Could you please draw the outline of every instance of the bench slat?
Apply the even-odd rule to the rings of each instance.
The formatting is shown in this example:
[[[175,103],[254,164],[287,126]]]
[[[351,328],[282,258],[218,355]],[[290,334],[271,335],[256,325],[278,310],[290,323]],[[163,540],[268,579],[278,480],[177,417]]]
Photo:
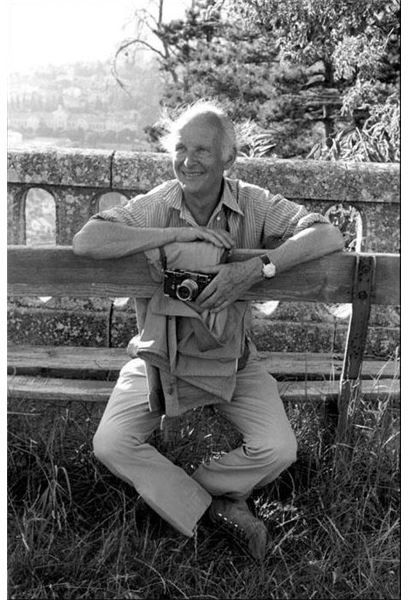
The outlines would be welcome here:
[[[115,383],[97,380],[62,379],[56,378],[49,378],[30,376],[7,376],[8,397],[11,399],[22,399],[38,401],[55,400],[62,401],[77,400],[95,402],[103,402],[107,401]]]
[[[90,372],[101,377],[110,373],[112,378],[117,376],[118,372],[129,359],[125,348],[106,348],[59,346],[10,345],[8,349],[8,367],[10,373],[35,375],[40,374],[54,376],[58,370],[58,377],[70,377],[76,379],[89,377]],[[342,366],[342,357],[329,354],[317,353],[300,353],[258,352],[259,358],[263,363],[268,371],[278,379],[292,378],[301,379],[338,379],[340,375]],[[399,361],[364,360],[363,364],[362,378],[386,378],[399,377]]]
[[[95,402],[106,402],[114,386],[114,382],[91,380],[61,379],[25,376],[8,376],[7,380],[8,390],[8,398],[13,399],[22,399],[38,401],[56,400],[61,401],[70,401],[75,400]],[[329,397],[333,398],[338,396],[338,382],[328,381],[293,382],[283,381],[278,383],[280,394],[285,401],[311,402],[321,401]],[[367,399],[374,400],[383,399],[389,397],[393,400],[399,401],[400,385],[397,379],[391,380],[367,380],[362,382],[362,393]]]
[[[74,255],[71,247],[37,248],[22,246],[8,246],[8,294],[12,296],[107,297],[150,297],[158,287],[151,279],[144,254],[140,253],[117,259],[95,260]],[[347,252],[336,252],[322,258],[301,264],[279,275],[271,280],[260,283],[243,295],[242,299],[257,301],[278,300],[345,303],[351,302],[354,267],[356,254]],[[400,260],[398,255],[386,254],[376,254],[376,281],[371,300],[372,304],[400,304]],[[236,249],[231,252],[231,261],[242,261],[260,254],[262,250],[244,250]]]
[[[8,348],[8,368],[22,372],[55,369],[63,371],[98,371],[102,373],[111,371],[118,373],[119,371],[129,358],[125,348],[82,347],[64,346],[51,346],[17,345],[11,344]]]
[[[314,379],[339,379],[341,373],[343,357],[324,353],[294,353],[264,352],[260,351],[258,354],[266,369],[278,379],[283,379],[286,377],[290,377]],[[366,359],[363,363],[361,375],[362,379],[379,378],[390,378],[399,377],[400,360],[391,360],[385,361],[373,359]]]

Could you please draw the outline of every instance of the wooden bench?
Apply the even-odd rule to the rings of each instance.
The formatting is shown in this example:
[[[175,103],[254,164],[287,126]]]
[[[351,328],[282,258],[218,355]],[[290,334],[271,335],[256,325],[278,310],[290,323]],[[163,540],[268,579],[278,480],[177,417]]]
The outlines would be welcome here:
[[[301,353],[260,353],[260,359],[277,379],[283,400],[308,401],[336,398],[339,410],[339,432],[344,431],[347,426],[347,406],[358,392],[371,399],[391,398],[396,401],[399,397],[399,361],[363,360],[371,304],[397,306],[400,302],[400,261],[398,255],[337,252],[323,258],[300,265],[252,288],[242,299],[259,302],[274,300],[338,303],[352,303],[352,313],[344,356]],[[152,281],[143,253],[122,258],[98,261],[74,255],[70,247],[38,248],[23,246],[8,246],[8,292],[9,296],[102,297],[151,297],[158,285]],[[125,348],[93,348],[58,346],[24,346],[10,345],[8,351],[8,396],[14,399],[27,398],[35,400],[69,400],[78,399],[97,402],[108,399],[119,370],[128,359]],[[234,250],[231,255],[231,261],[245,260],[261,252],[254,250]]]

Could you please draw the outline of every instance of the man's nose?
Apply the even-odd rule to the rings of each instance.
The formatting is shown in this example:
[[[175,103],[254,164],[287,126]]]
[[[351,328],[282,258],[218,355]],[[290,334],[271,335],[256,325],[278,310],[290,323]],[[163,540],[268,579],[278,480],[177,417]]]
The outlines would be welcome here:
[[[184,164],[187,168],[188,167],[192,165],[196,162],[196,158],[195,153],[194,151],[190,151],[186,153],[184,160]]]

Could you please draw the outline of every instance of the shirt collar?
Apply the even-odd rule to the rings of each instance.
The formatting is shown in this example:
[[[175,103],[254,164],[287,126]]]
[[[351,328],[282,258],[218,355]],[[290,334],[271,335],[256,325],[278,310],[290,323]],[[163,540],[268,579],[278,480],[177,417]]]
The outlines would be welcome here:
[[[237,185],[233,185],[232,179],[224,178],[224,187],[223,194],[221,198],[220,204],[224,204],[227,207],[233,211],[243,216],[245,215],[239,206],[237,199],[237,194],[233,192],[233,188],[237,189]]]
[[[214,212],[215,213],[221,209],[223,205],[235,212],[243,216],[244,214],[239,206],[236,198],[233,192],[233,187],[231,180],[224,178],[224,189],[220,200]],[[177,180],[175,180],[176,185],[170,189],[170,192],[168,198],[168,206],[177,210],[182,213],[184,206],[182,200],[183,198],[181,186]]]

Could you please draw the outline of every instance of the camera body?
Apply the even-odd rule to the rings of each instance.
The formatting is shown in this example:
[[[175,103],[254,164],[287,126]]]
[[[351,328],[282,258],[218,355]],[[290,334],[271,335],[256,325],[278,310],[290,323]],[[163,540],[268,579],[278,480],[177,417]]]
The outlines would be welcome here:
[[[178,269],[174,270],[165,269],[164,273],[163,290],[164,294],[172,298],[186,302],[187,301],[194,301],[201,292],[211,281],[215,276],[215,274],[205,274],[196,272],[192,272]]]

